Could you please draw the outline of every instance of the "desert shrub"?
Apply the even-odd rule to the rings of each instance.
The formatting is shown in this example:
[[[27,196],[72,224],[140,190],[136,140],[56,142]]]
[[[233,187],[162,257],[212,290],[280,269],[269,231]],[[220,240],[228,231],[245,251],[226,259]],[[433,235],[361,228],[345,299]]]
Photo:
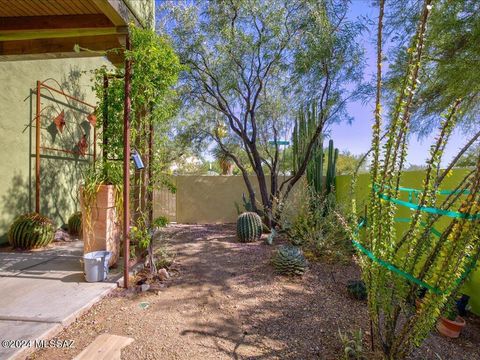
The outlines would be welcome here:
[[[166,216],[160,216],[153,220],[152,225],[153,228],[161,228],[166,227],[169,222]]]
[[[347,360],[352,359],[361,360],[365,360],[366,358],[364,354],[363,343],[363,335],[361,329],[354,331],[347,332],[343,333],[339,328],[338,334],[339,332],[339,337],[343,345],[344,350],[343,359]]]
[[[155,251],[154,253],[155,265],[157,269],[165,268],[169,268],[171,266],[175,259],[175,253],[174,253],[167,248],[164,244],[161,244]]]
[[[343,212],[341,206],[336,202],[334,193],[324,196],[317,193],[307,186],[302,195],[303,199],[302,204],[292,222],[288,227],[288,235],[291,243],[302,247],[307,258],[311,260],[315,260],[322,259],[332,261],[349,261],[353,251],[351,242],[343,226],[339,222],[337,214]]]

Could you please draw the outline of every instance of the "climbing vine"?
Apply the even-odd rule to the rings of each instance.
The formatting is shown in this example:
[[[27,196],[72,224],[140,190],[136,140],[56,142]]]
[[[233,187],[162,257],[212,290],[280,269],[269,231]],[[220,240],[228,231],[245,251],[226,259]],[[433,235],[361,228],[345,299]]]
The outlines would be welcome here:
[[[125,57],[132,61],[131,91],[131,118],[130,137],[131,147],[141,155],[145,168],[132,173],[132,187],[131,196],[133,219],[137,226],[150,227],[152,210],[153,188],[160,183],[167,183],[168,179],[164,174],[167,165],[162,148],[170,139],[170,119],[175,114],[178,104],[176,93],[173,87],[176,83],[182,66],[167,37],[156,34],[153,30],[138,28],[132,25],[129,29],[131,50],[125,50]],[[102,134],[103,164],[119,163],[123,156],[123,145],[124,73],[124,68],[112,68],[104,66],[95,71],[93,75],[93,88],[99,100],[97,111],[97,125]]]

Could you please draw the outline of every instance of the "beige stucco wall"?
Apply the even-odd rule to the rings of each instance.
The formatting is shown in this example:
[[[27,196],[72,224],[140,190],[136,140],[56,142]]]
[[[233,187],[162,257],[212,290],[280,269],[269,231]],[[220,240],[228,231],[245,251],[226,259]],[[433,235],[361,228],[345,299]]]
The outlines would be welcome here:
[[[155,2],[154,0],[123,0],[125,4],[127,4],[130,9],[134,12],[136,17],[138,17],[140,21],[144,22],[144,25],[153,28],[154,26]]]
[[[176,197],[176,221],[179,223],[231,223],[235,222],[238,215],[235,206],[236,201],[243,211],[242,193],[248,194],[242,176],[175,176],[177,190]],[[250,178],[258,198],[260,194],[256,177],[252,176]],[[295,192],[290,196],[295,197]]]
[[[10,224],[16,215],[34,210],[35,192],[35,145],[36,81],[50,79],[46,83],[54,87],[60,86],[67,92],[95,105],[96,101],[91,89],[92,84],[90,70],[110,63],[102,56],[92,58],[55,59],[28,61],[16,61],[0,62],[0,142],[1,146],[0,169],[0,242],[6,241],[6,233]],[[83,158],[74,159],[67,154],[49,152],[42,155],[42,163],[41,212],[53,218],[59,227],[77,207],[77,190],[81,168],[87,163]],[[65,99],[62,95],[56,94],[43,90],[42,105],[42,125],[41,136],[43,144],[56,147],[64,147],[72,149],[83,132],[89,132],[85,122],[88,109]],[[63,108],[65,111],[67,124],[63,134],[56,134],[51,121]]]

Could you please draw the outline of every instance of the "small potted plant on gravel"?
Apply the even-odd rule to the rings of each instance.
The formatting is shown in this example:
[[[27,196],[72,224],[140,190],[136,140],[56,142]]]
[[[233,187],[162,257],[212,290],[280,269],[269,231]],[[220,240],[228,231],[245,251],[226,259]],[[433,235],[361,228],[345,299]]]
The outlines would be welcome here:
[[[451,300],[446,304],[444,310],[444,314],[440,318],[437,323],[437,330],[443,335],[452,338],[458,338],[462,329],[466,324],[464,318],[458,315],[457,307],[455,301]]]

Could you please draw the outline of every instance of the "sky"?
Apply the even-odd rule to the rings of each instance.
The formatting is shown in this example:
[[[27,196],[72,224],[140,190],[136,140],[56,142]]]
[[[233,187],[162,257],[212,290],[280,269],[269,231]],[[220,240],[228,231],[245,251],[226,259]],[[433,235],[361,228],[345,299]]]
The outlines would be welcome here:
[[[371,102],[364,104],[360,102],[350,102],[347,107],[348,112],[354,119],[351,125],[345,123],[335,124],[331,126],[331,137],[334,141],[336,147],[343,151],[348,151],[354,154],[358,154],[365,153],[370,148],[371,142],[371,127],[373,123],[374,97]],[[436,134],[432,133],[429,137],[418,139],[416,135],[412,135],[409,143],[409,147],[407,159],[407,164],[411,164],[420,165],[424,164],[429,152],[429,148],[433,141]],[[376,33],[374,28],[370,33],[366,32],[360,36],[360,40],[365,47],[367,64],[364,74],[365,79],[369,79],[376,75]],[[375,20],[378,16],[378,9],[371,6],[372,0],[353,0],[348,16],[352,20],[362,16],[366,16],[370,19]],[[452,136],[444,154],[443,165],[447,163],[455,156],[456,152],[464,143],[462,134],[458,130]]]

